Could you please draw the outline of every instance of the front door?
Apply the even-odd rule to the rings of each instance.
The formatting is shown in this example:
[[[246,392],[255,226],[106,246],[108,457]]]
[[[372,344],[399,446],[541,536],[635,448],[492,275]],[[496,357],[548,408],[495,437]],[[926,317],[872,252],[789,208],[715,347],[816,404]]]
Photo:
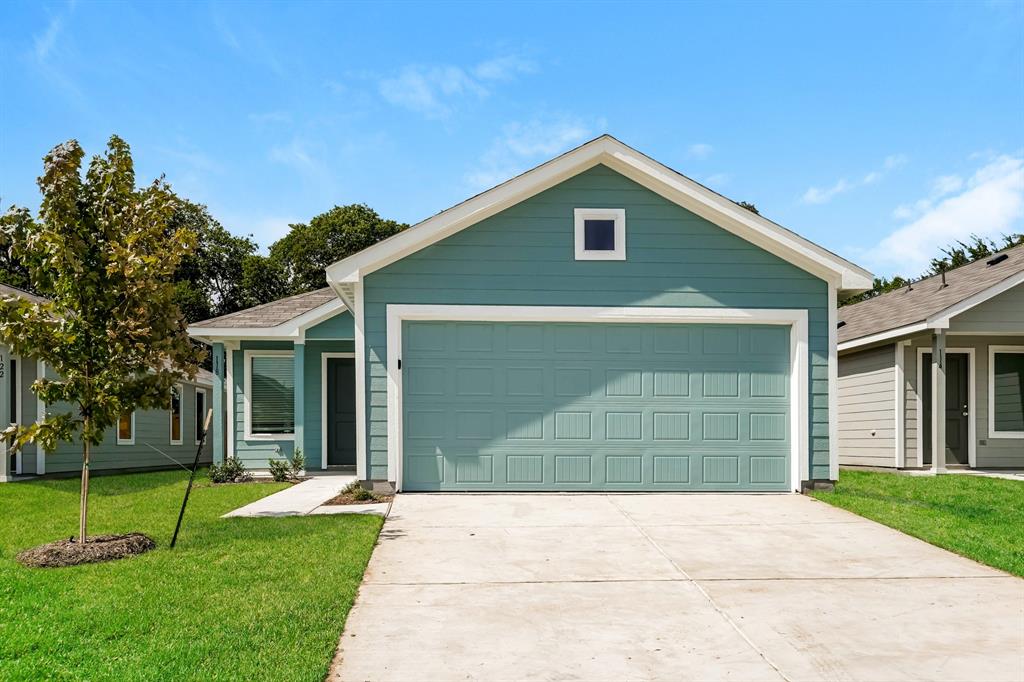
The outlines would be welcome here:
[[[946,389],[946,408],[944,417],[946,425],[946,464],[967,466],[969,462],[969,411],[968,388],[970,382],[968,356],[964,353],[947,352]],[[930,467],[932,449],[931,410],[932,390],[931,353],[925,353],[922,359],[923,388],[922,393],[923,406],[924,464]]]
[[[327,358],[327,403],[326,407],[327,425],[327,462],[329,466],[355,466],[356,462],[355,375],[354,358]]]

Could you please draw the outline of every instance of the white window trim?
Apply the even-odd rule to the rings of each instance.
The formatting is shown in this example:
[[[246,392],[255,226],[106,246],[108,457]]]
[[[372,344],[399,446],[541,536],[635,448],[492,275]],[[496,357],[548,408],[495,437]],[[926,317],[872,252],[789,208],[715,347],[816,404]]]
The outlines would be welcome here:
[[[120,436],[120,428],[119,430],[120,418],[115,426],[116,434],[116,443],[118,446],[127,445],[135,445],[136,423],[136,411],[133,410],[131,414],[131,437],[127,439],[122,439]]]
[[[402,454],[402,373],[397,367],[402,351],[402,323],[406,320],[483,321],[502,322],[670,323],[774,324],[790,326],[790,393],[793,403],[790,412],[791,452],[790,490],[799,493],[802,481],[809,479],[809,373],[808,312],[801,309],[771,309],[639,307],[627,308],[533,306],[412,305],[388,304],[387,309],[387,335],[388,479],[395,482],[398,492],[403,489]],[[830,463],[837,455],[836,450],[830,448]]]
[[[201,436],[199,424],[203,423],[205,419],[205,415],[200,415],[198,412],[198,397],[195,398],[194,403],[195,419],[193,423],[195,432],[195,445],[199,445]],[[210,408],[209,401],[209,393],[207,389],[202,387],[196,386],[195,391],[196,396],[201,393],[202,393],[204,397],[203,404],[204,412]]]
[[[612,260],[621,261],[626,259],[626,222],[625,209],[597,208],[575,208],[574,212],[575,234],[575,260],[588,260],[607,261]],[[611,250],[585,250],[585,220],[613,220],[615,248]]]
[[[173,408],[173,398],[168,410],[168,432],[170,445],[183,445],[184,419],[184,391],[182,383],[174,386],[177,388],[179,397],[179,437],[176,441],[173,437],[173,419],[174,415]],[[134,426],[133,428],[133,440],[134,438]]]
[[[968,466],[974,469],[977,465],[977,424],[976,411],[977,405],[976,394],[977,378],[975,356],[975,349],[971,347],[946,347],[945,354],[964,354],[968,356]],[[916,372],[917,376],[916,395],[917,417],[917,466],[924,469],[924,434],[922,430],[925,405],[923,399],[923,388],[924,374],[923,361],[924,355],[932,353],[932,346],[917,346]],[[936,420],[933,413],[931,421],[931,444],[936,442]],[[931,384],[933,388],[937,379],[935,362],[930,365]],[[936,470],[936,464],[934,456],[930,468]],[[927,409],[933,410],[930,403]]]
[[[988,350],[988,433],[989,439],[1024,439],[1024,431],[995,431],[995,393],[994,389],[995,371],[994,363],[996,353],[1017,353],[1024,354],[1024,346],[1004,345],[989,345]]]
[[[294,350],[244,350],[243,355],[243,391],[242,395],[244,428],[243,439],[247,441],[295,441],[294,428],[292,433],[275,434],[253,433],[251,427],[251,359],[255,357],[274,357],[287,356],[292,358],[294,363]]]
[[[18,355],[11,355],[10,358],[15,365],[15,371],[12,378],[15,383],[16,404],[15,405],[15,424],[22,425],[22,410],[23,396],[21,391],[22,385],[22,368],[23,364],[22,357]],[[23,474],[23,458],[22,447],[15,452],[15,474]]]
[[[329,358],[356,358],[356,354],[352,352],[322,352],[321,357],[321,468],[326,471],[328,467],[328,440],[327,417],[327,407],[328,395],[327,390],[328,378],[327,371]],[[357,440],[357,467],[362,454],[358,451],[358,437]],[[360,477],[360,481],[367,479]],[[357,394],[357,405],[359,403]]]
[[[37,442],[36,447],[36,474],[41,475],[45,474],[45,451]],[[42,422],[46,417],[46,403],[36,395],[36,421]],[[45,363],[42,359],[37,359],[36,372],[36,380],[45,378]]]

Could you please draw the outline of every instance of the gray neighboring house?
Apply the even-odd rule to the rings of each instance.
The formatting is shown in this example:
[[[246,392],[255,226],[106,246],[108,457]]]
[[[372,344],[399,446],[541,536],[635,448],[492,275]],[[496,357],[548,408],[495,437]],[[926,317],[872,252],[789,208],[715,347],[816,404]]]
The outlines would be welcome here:
[[[138,411],[123,417],[119,424],[109,430],[103,442],[91,450],[90,471],[130,471],[175,468],[180,464],[192,465],[201,431],[202,415],[212,404],[213,373],[201,369],[194,382],[185,381],[179,384],[165,409]],[[10,423],[26,423],[41,419],[48,407],[37,399],[30,386],[39,376],[57,376],[40,360],[12,355],[6,346],[0,345],[0,415],[10,415],[5,419]],[[77,443],[61,443],[54,452],[47,454],[32,444],[16,452],[0,440],[0,482],[9,481],[15,476],[73,473],[81,470],[81,445]],[[10,286],[0,285],[0,296],[13,296],[36,302],[45,302],[43,298]],[[212,460],[212,444],[209,439],[204,445],[201,462],[208,463]]]
[[[839,459],[840,465],[942,470],[946,468],[1024,468],[1024,246],[1016,247],[864,302],[839,309]]]

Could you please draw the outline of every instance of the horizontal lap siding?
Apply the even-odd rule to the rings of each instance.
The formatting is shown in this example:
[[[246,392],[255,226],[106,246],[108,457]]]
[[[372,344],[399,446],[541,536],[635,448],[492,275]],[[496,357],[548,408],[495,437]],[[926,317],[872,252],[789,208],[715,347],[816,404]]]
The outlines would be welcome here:
[[[303,450],[307,469],[317,470],[322,468],[323,442],[322,398],[323,394],[323,353],[353,352],[354,345],[352,341],[343,340],[325,341],[311,341],[307,338],[305,354],[304,381],[305,396],[304,407],[304,439]]]
[[[183,387],[182,406],[182,444],[170,445],[170,413],[168,409],[137,411],[135,417],[135,436],[133,445],[117,445],[115,428],[107,429],[103,442],[90,450],[90,469],[95,470],[191,466],[196,453],[196,388],[194,384],[184,383]],[[48,474],[81,470],[82,463],[82,443],[61,443],[56,451],[46,456],[45,469]],[[212,445],[208,438],[199,462],[206,464],[212,461]],[[212,406],[212,388],[207,387],[207,407]],[[23,420],[34,419],[36,414],[23,412]]]
[[[804,308],[809,314],[811,384],[809,417],[811,424],[812,478],[828,478],[827,311],[826,283],[676,205],[607,168],[600,165],[439,242],[367,276],[363,284],[366,363],[368,475],[373,479],[387,478],[386,304],[433,304],[746,308]],[[626,262],[574,261],[574,208],[626,208]]]
[[[838,399],[839,462],[846,465],[895,467],[895,346],[887,346],[839,357]]]
[[[962,332],[995,333],[1011,333],[1024,331],[1024,285],[1018,285],[959,315],[952,319],[950,328]]]

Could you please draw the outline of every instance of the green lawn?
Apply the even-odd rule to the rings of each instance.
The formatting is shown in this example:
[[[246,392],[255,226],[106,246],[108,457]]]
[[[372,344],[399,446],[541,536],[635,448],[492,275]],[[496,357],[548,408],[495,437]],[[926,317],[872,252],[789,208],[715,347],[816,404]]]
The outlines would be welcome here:
[[[141,531],[156,539],[157,549],[139,557],[108,563],[57,569],[28,569],[14,562],[14,555],[22,549],[77,533],[78,480],[54,480],[0,485],[0,679],[88,679],[323,680],[382,523],[379,517],[354,515],[220,520],[223,513],[283,488],[283,484],[257,483],[211,487],[204,476],[192,495],[177,549],[168,548],[188,474],[178,471],[92,478],[90,534]]]
[[[1024,576],[1024,482],[963,475],[915,476],[843,470],[834,492],[813,492],[817,499],[848,510],[969,558],[1020,576]]]

